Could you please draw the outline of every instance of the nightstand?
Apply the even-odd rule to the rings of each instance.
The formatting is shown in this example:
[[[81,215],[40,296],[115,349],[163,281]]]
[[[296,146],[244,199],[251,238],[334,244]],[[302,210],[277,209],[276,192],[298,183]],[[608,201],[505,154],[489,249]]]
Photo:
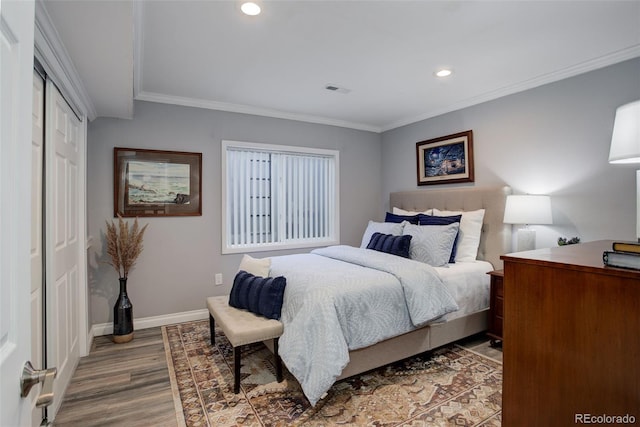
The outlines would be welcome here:
[[[499,340],[502,345],[503,335],[503,303],[504,287],[503,289],[504,274],[504,270],[496,270],[488,273],[491,277],[490,286],[490,304],[487,336],[491,337],[491,346],[495,347],[498,343]]]

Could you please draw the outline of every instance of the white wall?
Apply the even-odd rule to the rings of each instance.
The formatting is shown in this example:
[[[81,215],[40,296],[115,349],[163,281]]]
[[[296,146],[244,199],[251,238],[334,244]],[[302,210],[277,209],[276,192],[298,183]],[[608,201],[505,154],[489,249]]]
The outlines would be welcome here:
[[[427,191],[432,187],[446,188],[446,185],[418,187],[416,183],[416,142],[471,129],[474,135],[475,183],[457,186],[479,186],[510,185],[516,193],[547,194],[551,196],[554,224],[550,226],[536,226],[538,247],[556,246],[557,238],[578,236],[584,241],[603,239],[635,239],[636,197],[635,172],[639,165],[612,165],[607,162],[615,112],[618,106],[640,98],[640,59],[635,59],[598,70],[385,132],[382,136],[383,177],[382,182],[384,202],[391,191],[423,189]]]
[[[136,101],[134,120],[100,118],[88,126],[88,225],[94,244],[89,253],[89,265],[91,324],[112,322],[112,308],[118,292],[117,272],[107,263],[104,239],[105,221],[113,219],[113,146],[198,152],[203,154],[202,217],[139,218],[141,224],[149,224],[144,243],[144,250],[129,278],[128,288],[133,304],[135,318],[145,318],[206,308],[205,297],[228,294],[242,255],[221,255],[221,140],[234,140],[333,149],[340,150],[341,243],[358,245],[367,222],[373,212],[377,213],[382,202],[380,170],[381,138],[379,134],[336,127],[240,114]],[[282,255],[293,251],[252,253],[255,257]],[[214,287],[215,273],[224,273],[224,286]]]

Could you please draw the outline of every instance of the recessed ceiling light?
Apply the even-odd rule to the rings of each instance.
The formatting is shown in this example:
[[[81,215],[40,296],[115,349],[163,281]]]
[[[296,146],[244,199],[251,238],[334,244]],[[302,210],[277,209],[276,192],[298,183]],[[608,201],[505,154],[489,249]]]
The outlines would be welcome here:
[[[246,14],[246,15],[253,16],[260,14],[261,10],[260,6],[257,3],[253,2],[244,2],[241,6],[241,8],[242,12]]]
[[[441,70],[437,70],[434,74],[438,77],[447,77],[451,75],[452,74],[452,70],[450,69],[439,69]]]

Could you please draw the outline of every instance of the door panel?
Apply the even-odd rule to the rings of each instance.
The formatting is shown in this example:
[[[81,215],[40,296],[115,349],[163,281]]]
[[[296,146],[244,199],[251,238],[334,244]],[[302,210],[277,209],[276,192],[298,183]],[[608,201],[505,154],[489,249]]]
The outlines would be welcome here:
[[[9,2],[0,0],[0,192],[4,201],[0,206],[0,301],[0,426],[31,426],[31,401],[20,397],[20,378],[24,364],[31,355],[30,297],[31,279],[30,239],[31,227],[30,211],[31,151],[32,92],[33,81],[34,2]]]
[[[37,367],[44,367],[45,363],[43,349],[43,264],[44,260],[43,253],[43,177],[44,143],[44,79],[34,70],[33,77],[33,113],[32,117],[31,196],[31,356],[30,361]],[[36,385],[36,392],[32,393],[32,426],[39,426],[43,410],[35,407],[35,400],[41,389],[41,385]]]
[[[47,350],[48,366],[55,366],[58,370],[58,376],[54,385],[54,401],[51,406],[49,416],[53,418],[62,401],[64,391],[69,382],[80,357],[79,339],[79,310],[84,306],[80,303],[79,282],[81,263],[84,259],[83,248],[78,237],[81,233],[82,223],[79,213],[84,212],[80,203],[78,183],[81,178],[79,164],[82,158],[79,148],[78,140],[81,124],[53,83],[47,80],[46,93],[46,145],[45,149],[48,167],[46,174],[46,225],[47,241],[52,242],[47,249],[46,261],[47,271],[46,289],[47,307]]]

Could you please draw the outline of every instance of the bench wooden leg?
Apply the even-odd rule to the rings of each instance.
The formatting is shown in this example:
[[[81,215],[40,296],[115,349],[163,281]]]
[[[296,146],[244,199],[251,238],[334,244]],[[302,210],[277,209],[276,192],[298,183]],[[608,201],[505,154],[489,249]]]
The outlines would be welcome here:
[[[281,359],[279,355],[278,347],[278,343],[279,339],[278,338],[274,338],[274,354],[276,366],[276,374],[277,380],[278,382],[282,382],[283,378],[282,363]]]
[[[215,321],[212,315],[210,314],[209,318],[210,332],[211,345],[214,346],[215,346]]]
[[[240,390],[240,378],[241,356],[241,346],[233,347],[234,357],[234,394],[238,394]]]

